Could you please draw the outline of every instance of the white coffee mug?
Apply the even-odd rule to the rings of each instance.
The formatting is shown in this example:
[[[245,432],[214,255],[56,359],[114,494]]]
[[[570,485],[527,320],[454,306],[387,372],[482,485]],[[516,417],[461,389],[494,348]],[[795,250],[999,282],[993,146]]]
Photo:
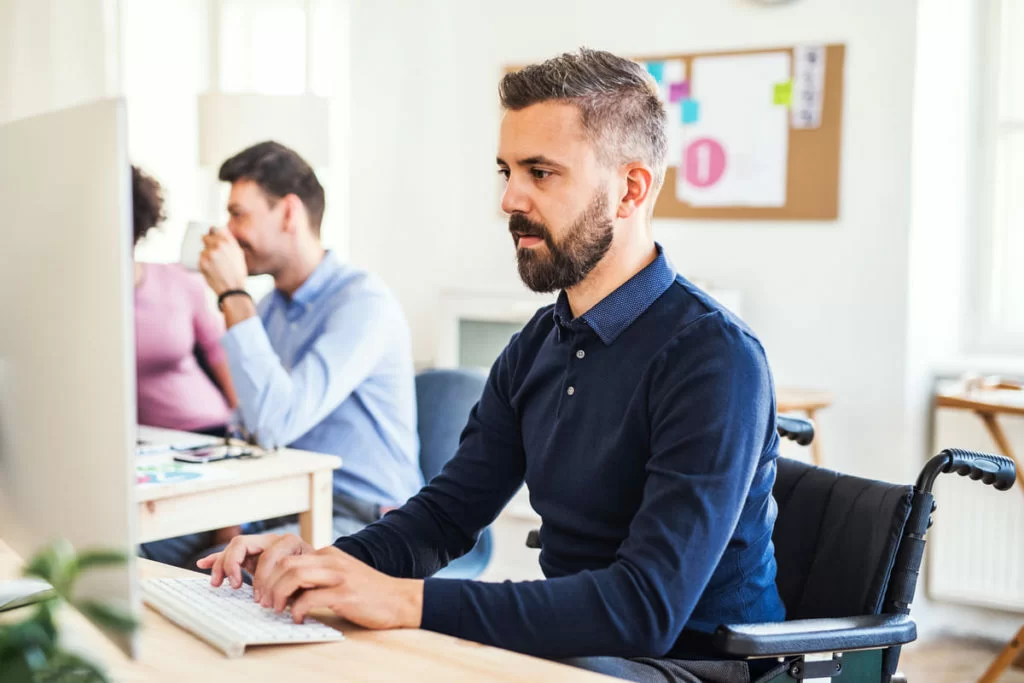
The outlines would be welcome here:
[[[199,260],[204,248],[203,237],[209,233],[211,227],[208,222],[194,221],[190,221],[185,232],[182,242],[181,249],[180,264],[187,269],[195,271],[199,270]]]

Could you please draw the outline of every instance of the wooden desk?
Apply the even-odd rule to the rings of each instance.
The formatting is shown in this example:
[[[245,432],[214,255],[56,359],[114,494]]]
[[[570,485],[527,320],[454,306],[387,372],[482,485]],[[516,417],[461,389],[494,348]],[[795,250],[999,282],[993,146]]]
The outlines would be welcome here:
[[[956,386],[938,390],[935,400],[935,407],[973,411],[981,420],[1001,453],[1015,461],[1018,487],[1024,494],[1024,471],[1021,467],[1021,461],[1016,457],[998,420],[998,415],[1006,415],[1024,417],[1024,391],[1007,389],[978,389],[969,391]]]
[[[230,478],[191,481],[153,486],[140,486],[135,490],[139,511],[138,542],[142,543],[259,520],[298,513],[301,537],[318,548],[332,543],[332,471],[341,466],[341,457],[287,449],[281,449],[257,459],[229,460],[200,466],[230,473]],[[160,437],[173,444],[177,434],[179,443],[194,436],[160,429]],[[140,456],[140,462],[154,463],[172,460],[172,454]]]
[[[114,681],[131,682],[181,683],[185,681],[215,681],[219,683],[253,683],[259,681],[318,683],[339,683],[347,681],[399,681],[473,683],[484,681],[524,682],[551,681],[578,683],[609,681],[613,679],[552,662],[425,631],[417,630],[369,631],[319,613],[324,621],[343,630],[346,639],[335,643],[250,648],[242,658],[232,660],[146,607],[142,618],[141,658],[133,663],[78,614],[68,609],[61,614],[62,637],[96,660],[103,661]],[[201,575],[144,560],[138,560],[140,577]],[[20,565],[14,554],[0,541],[0,578],[14,578]]]
[[[1024,494],[1024,471],[1021,467],[1021,461],[1016,458],[1007,438],[998,420],[999,415],[1024,417],[1024,391],[1018,389],[988,388],[969,389],[962,384],[955,383],[936,391],[935,404],[936,408],[958,409],[973,412],[981,419],[1000,452],[1015,461],[1018,488]],[[979,680],[979,683],[995,683],[1006,669],[1016,661],[1020,664],[1020,659],[1024,653],[1024,626],[1015,637],[1008,643]]]
[[[802,412],[814,422],[816,411],[829,407],[833,402],[833,397],[829,392],[818,390],[787,387],[777,387],[777,413]],[[810,446],[812,463],[817,466],[822,465],[821,442],[821,430],[816,422],[814,439]]]

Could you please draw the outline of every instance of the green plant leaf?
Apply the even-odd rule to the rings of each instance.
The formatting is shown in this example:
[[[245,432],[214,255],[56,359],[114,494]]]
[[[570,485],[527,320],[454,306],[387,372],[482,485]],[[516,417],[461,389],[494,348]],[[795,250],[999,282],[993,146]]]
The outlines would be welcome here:
[[[70,595],[72,587],[77,578],[78,567],[74,550],[70,543],[63,539],[59,539],[38,553],[27,565],[24,572],[28,576],[35,576],[48,581],[59,595],[65,598]]]
[[[45,549],[35,555],[26,566],[23,571],[24,575],[37,577],[52,583],[52,579],[54,575],[54,557],[49,549]]]
[[[0,658],[0,683],[21,683],[32,682],[35,678],[32,670],[22,654],[19,653],[10,657],[6,657]]]
[[[56,651],[51,658],[48,668],[37,676],[37,682],[42,683],[110,683],[102,669],[93,663],[75,654],[65,651]]]
[[[23,653],[30,650],[40,649],[46,651],[52,650],[55,646],[56,632],[48,623],[37,614],[28,620],[15,624],[6,628],[5,645],[5,650]]]
[[[29,669],[35,672],[43,671],[46,667],[48,662],[48,654],[47,650],[34,643],[23,648],[22,652],[22,656]]]
[[[81,571],[99,567],[120,564],[128,559],[123,553],[114,551],[92,550],[76,556],[73,548],[66,540],[58,540],[36,554],[26,567],[24,573],[47,581],[53,586],[55,596],[39,604],[30,617],[19,623],[0,625],[0,683],[108,683],[101,668],[78,655],[60,650],[57,646],[58,634],[55,611],[62,602],[70,603],[98,625],[108,630],[120,633],[130,633],[138,627],[136,619],[118,609],[93,600],[76,601],[71,598],[74,585]]]
[[[86,600],[74,603],[75,607],[98,625],[113,631],[121,633],[131,633],[139,626],[135,618],[113,607],[91,600]]]
[[[128,558],[124,553],[118,551],[88,550],[79,554],[77,558],[77,568],[79,573],[95,567],[110,566],[120,565],[126,562]]]

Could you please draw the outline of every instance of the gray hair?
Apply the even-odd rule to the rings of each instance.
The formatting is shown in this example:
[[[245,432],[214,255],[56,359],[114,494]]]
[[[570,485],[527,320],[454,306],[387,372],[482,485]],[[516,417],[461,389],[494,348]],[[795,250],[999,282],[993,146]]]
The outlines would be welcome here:
[[[508,111],[517,111],[538,103],[549,101],[565,101],[573,104],[580,110],[584,131],[595,146],[602,162],[612,165],[640,161],[648,165],[654,176],[654,194],[661,187],[665,175],[667,152],[667,114],[654,79],[637,63],[604,51],[581,48],[578,52],[564,54],[504,76],[499,85],[499,94],[502,106]]]

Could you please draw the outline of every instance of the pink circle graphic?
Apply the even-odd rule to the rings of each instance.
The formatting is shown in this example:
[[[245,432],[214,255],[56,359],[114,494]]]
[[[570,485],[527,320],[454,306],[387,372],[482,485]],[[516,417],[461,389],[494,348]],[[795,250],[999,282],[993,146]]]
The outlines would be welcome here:
[[[718,182],[724,172],[726,165],[725,150],[719,142],[710,138],[698,138],[690,143],[685,151],[685,177],[690,184],[700,188],[708,187]]]

